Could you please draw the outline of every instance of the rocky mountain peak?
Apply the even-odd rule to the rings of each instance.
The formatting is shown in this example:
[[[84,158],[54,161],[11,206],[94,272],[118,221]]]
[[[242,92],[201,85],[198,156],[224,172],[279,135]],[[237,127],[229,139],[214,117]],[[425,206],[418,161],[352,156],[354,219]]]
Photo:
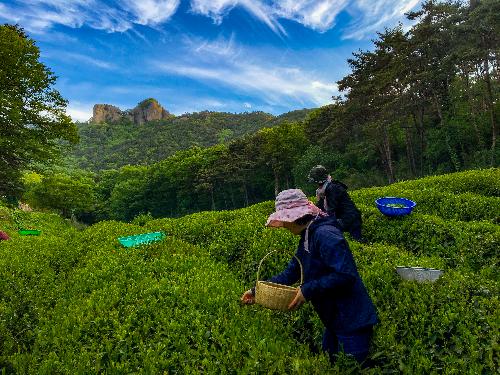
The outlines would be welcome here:
[[[130,110],[123,111],[115,106],[107,104],[96,104],[93,108],[93,115],[89,122],[96,123],[115,123],[125,119],[131,120],[135,124],[142,124],[151,121],[161,120],[169,117],[170,113],[163,108],[156,99],[150,98],[140,102],[136,107]]]
[[[133,119],[134,123],[139,124],[146,122],[167,118],[170,114],[160,105],[156,99],[150,98],[139,103],[131,112]]]
[[[123,115],[122,111],[117,107],[112,105],[106,104],[95,104],[93,108],[93,115],[89,122],[96,123],[111,123],[115,122],[120,121]]]

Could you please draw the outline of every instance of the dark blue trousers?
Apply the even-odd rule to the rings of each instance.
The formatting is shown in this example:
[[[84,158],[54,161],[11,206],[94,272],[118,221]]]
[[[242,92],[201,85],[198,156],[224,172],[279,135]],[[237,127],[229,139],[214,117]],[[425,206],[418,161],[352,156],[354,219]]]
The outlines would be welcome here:
[[[371,339],[373,335],[373,327],[369,326],[360,330],[344,334],[339,334],[326,329],[323,336],[323,340],[322,344],[323,350],[329,354],[331,362],[335,362],[335,355],[342,351],[346,354],[351,355],[361,364],[368,356]]]

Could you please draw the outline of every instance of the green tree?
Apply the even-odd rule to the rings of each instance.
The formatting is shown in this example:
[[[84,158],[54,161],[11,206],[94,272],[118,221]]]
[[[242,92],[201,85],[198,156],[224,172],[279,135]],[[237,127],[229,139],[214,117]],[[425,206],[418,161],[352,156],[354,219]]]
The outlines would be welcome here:
[[[335,152],[344,152],[348,143],[353,141],[355,136],[353,133],[353,122],[346,121],[345,106],[339,100],[336,104],[326,105],[311,112],[304,121],[304,126],[306,134],[311,143],[335,150]]]
[[[57,210],[65,217],[69,218],[73,215],[79,216],[79,215],[92,213],[95,209],[97,201],[96,192],[96,185],[92,178],[82,175],[70,175],[59,173],[51,175],[44,176],[40,182],[34,182],[30,184],[28,189],[24,195],[25,200],[33,207]]]
[[[394,138],[391,133],[397,132],[394,126],[399,124],[403,114],[400,109],[402,93],[406,85],[402,77],[402,56],[407,40],[400,26],[392,30],[387,30],[383,33],[379,33],[379,38],[375,42],[375,51],[358,52],[354,54],[354,58],[348,60],[353,72],[338,82],[340,90],[347,91],[347,114],[349,121],[358,124],[365,139],[369,139],[377,150],[389,183],[395,182],[396,172],[394,164]]]
[[[261,160],[260,145],[257,138],[258,133],[255,135],[248,135],[234,141],[229,144],[229,156],[231,160],[228,164],[230,170],[231,182],[237,190],[241,191],[243,199],[243,206],[248,206],[252,202],[256,202],[252,196],[252,190],[256,190],[257,186],[262,187],[268,180],[267,176],[272,176],[271,172],[266,174],[267,170]],[[272,190],[269,194],[272,198]]]
[[[440,137],[444,138],[442,144],[443,150],[448,154],[449,164],[456,170],[460,169],[461,164],[457,156],[457,151],[453,146],[452,132],[449,126],[453,115],[450,93],[450,85],[457,73],[459,58],[456,52],[456,48],[461,42],[457,36],[457,26],[463,22],[463,14],[460,4],[451,1],[439,2],[430,0],[423,3],[420,11],[408,13],[408,19],[418,22],[409,30],[410,49],[407,64],[410,68],[408,73],[409,77],[408,82],[409,89],[407,91],[412,101],[425,107],[425,111],[431,115],[431,127],[439,130]],[[443,160],[435,161],[434,167]],[[437,143],[433,148],[440,147]]]
[[[274,187],[275,197],[282,189],[293,187],[293,179],[292,170],[294,165],[309,145],[302,124],[290,123],[285,122],[279,126],[260,130],[257,134],[260,145],[261,156],[272,171],[274,176]]]
[[[483,0],[481,1],[471,2],[471,6],[465,10],[466,14],[465,21],[461,26],[461,47],[460,52],[466,66],[471,68],[466,71],[466,79],[473,81],[482,80],[482,100],[486,105],[491,131],[491,146],[490,166],[496,166],[497,133],[498,99],[500,88],[498,84],[498,71],[500,51],[500,1],[496,0]],[[479,72],[479,74],[474,74],[474,72]],[[494,107],[496,102],[497,108]]]
[[[39,61],[40,52],[34,41],[26,35],[22,28],[5,24],[0,26],[0,172],[0,195],[19,195],[22,185],[21,181],[22,171],[27,167],[36,163],[46,163],[53,162],[60,152],[62,139],[75,144],[78,140],[77,129],[65,112],[67,104],[58,91],[53,88],[56,78],[50,70]]]

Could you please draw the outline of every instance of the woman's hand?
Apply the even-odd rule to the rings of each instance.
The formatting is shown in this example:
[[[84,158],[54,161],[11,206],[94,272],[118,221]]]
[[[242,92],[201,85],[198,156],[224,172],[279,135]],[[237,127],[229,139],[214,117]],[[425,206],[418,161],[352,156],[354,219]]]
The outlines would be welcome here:
[[[290,310],[294,310],[298,309],[301,305],[305,303],[306,301],[302,293],[300,288],[298,288],[295,296],[291,303],[289,304],[288,309]]]
[[[251,290],[248,290],[242,295],[241,300],[244,304],[254,304],[255,302],[255,297]]]

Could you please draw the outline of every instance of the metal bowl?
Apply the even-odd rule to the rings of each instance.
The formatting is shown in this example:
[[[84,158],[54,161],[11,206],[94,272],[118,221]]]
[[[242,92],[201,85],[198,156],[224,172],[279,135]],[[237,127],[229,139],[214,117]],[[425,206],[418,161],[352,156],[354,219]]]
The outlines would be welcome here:
[[[443,273],[443,271],[438,269],[417,267],[413,267],[397,266],[396,269],[397,273],[401,276],[402,279],[406,280],[410,280],[420,282],[427,282],[425,281],[433,282],[437,280]]]

